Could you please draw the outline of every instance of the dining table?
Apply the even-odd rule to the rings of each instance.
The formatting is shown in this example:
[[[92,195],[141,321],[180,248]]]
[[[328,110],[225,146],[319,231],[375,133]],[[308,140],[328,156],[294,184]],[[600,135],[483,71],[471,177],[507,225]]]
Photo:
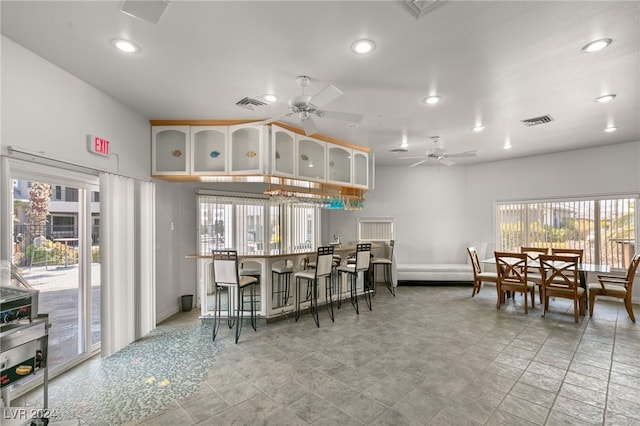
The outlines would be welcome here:
[[[609,274],[613,271],[610,265],[597,263],[578,263],[578,271],[580,286],[586,290],[587,290],[587,279],[589,273],[602,274]],[[496,261],[494,257],[480,260],[480,263],[487,265],[496,265]],[[532,268],[539,267],[539,261],[535,258],[529,258],[527,265]],[[585,304],[586,309],[588,309],[588,297],[586,297]]]

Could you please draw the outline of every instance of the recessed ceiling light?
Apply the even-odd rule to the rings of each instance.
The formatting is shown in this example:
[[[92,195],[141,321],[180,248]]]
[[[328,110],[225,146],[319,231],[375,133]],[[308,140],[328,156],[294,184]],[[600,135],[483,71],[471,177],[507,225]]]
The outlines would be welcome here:
[[[434,96],[429,96],[423,99],[423,102],[427,104],[435,104],[441,101],[442,99],[442,97],[433,95]]]
[[[400,148],[405,149],[407,149],[409,145],[408,142],[407,135],[405,134],[402,135],[402,140],[400,146]]]
[[[607,94],[609,95],[605,95],[595,98],[596,103],[597,102],[602,103],[608,102],[614,99],[617,96],[614,94]]]
[[[617,127],[613,126],[609,126],[605,128],[604,131],[609,133],[614,132],[617,130]]]
[[[472,126],[472,131],[477,132],[482,132],[485,128],[485,126],[481,125],[477,125],[473,127]]]
[[[505,141],[503,148],[504,150],[508,150],[512,148],[512,146],[509,138],[508,137]]]
[[[123,39],[113,39],[111,42],[112,45],[119,50],[126,53],[136,53],[140,51],[140,47],[130,41]]]
[[[366,54],[372,52],[376,46],[374,42],[370,40],[366,39],[360,39],[351,44],[351,48],[354,53],[361,54]]]
[[[612,39],[608,38],[602,38],[604,39],[600,39],[593,41],[582,47],[582,51],[586,53],[591,53],[599,51],[607,47],[612,41]]]
[[[261,97],[264,99],[264,100],[270,103],[276,102],[280,99],[275,95],[271,94],[266,94]]]

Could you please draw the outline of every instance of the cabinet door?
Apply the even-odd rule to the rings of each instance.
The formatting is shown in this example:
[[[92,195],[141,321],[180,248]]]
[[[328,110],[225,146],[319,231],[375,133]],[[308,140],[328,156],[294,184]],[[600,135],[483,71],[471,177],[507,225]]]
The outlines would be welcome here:
[[[229,126],[230,154],[230,173],[240,174],[255,173],[263,174],[265,169],[264,164],[265,161],[263,153],[264,149],[264,126],[246,125]]]
[[[225,174],[228,170],[228,160],[229,156],[228,141],[228,126],[195,126],[191,128],[191,175],[208,175]]]
[[[189,126],[156,126],[152,128],[152,175],[189,175],[190,159]]]
[[[354,173],[353,180],[353,184],[359,186],[368,188],[368,153],[353,150],[353,169]]]
[[[328,144],[327,181],[342,184],[352,184],[352,149],[332,144]]]
[[[295,133],[272,124],[271,129],[271,170],[273,175],[293,177],[295,174],[296,147],[295,140]]]
[[[298,135],[297,170],[297,176],[308,179],[318,181],[325,181],[326,155],[326,143],[315,139]]]

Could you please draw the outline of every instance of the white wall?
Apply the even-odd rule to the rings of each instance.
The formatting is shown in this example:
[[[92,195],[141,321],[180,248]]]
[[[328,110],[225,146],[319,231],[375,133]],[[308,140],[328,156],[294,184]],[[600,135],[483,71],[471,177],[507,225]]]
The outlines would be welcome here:
[[[357,218],[386,218],[391,217],[395,219],[395,251],[399,263],[418,263],[422,262],[439,263],[466,263],[465,247],[469,243],[467,225],[467,200],[466,196],[467,172],[464,167],[433,167],[425,166],[412,168],[404,167],[377,167],[375,189],[367,192],[364,210],[356,211],[329,211],[327,220],[323,225],[328,237],[337,234],[341,235],[343,241],[354,241],[357,236]]]
[[[92,168],[106,170],[137,178],[150,178],[150,127],[148,119],[84,82],[3,36],[1,42],[1,71],[2,106],[1,153],[6,155],[8,145],[43,153],[50,157],[85,165]],[[87,137],[90,133],[110,140],[110,151],[117,155],[106,158],[87,152]]]
[[[190,294],[197,296],[196,265],[196,260],[188,260],[185,256],[196,252],[197,219],[195,192],[195,184],[166,182],[157,180],[156,185],[156,274],[157,320],[162,321],[181,309],[181,303],[180,296]]]

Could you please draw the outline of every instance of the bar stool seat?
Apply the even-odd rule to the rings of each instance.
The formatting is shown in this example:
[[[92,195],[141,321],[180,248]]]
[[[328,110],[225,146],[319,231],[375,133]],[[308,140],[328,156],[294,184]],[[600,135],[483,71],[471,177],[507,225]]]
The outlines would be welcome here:
[[[293,272],[293,264],[289,259],[285,259],[284,262],[277,263],[272,266],[272,307],[281,307],[287,305],[290,295],[290,283]]]
[[[244,293],[245,289],[250,288],[250,302],[251,324],[253,329],[257,331],[257,322],[255,304],[255,288],[258,282],[257,278],[253,276],[240,276],[239,273],[237,251],[233,250],[213,250],[212,253],[213,260],[215,295],[213,325],[213,341],[217,336],[220,324],[221,296],[221,292],[222,288],[226,288],[228,297],[228,305],[227,324],[231,330],[235,324],[236,329],[235,336],[235,343],[237,344],[241,333],[244,310]],[[232,316],[232,311],[236,312]]]
[[[372,270],[373,280],[373,294],[375,295],[377,275],[376,274],[378,266],[382,266],[383,270],[383,274],[384,282],[391,293],[395,298],[395,288],[393,287],[392,274],[393,255],[394,245],[394,240],[390,240],[389,244],[390,248],[390,252],[388,257],[375,257],[371,259]]]
[[[373,295],[375,296],[376,292],[377,272],[379,266],[382,266],[382,275],[387,288],[395,298],[396,294],[395,288],[393,286],[393,277],[391,276],[391,272],[393,265],[393,247],[395,243],[393,239],[389,243],[389,257],[375,257],[371,259],[371,267],[373,278]]]
[[[371,257],[370,258],[371,247],[371,243],[362,243],[357,244],[356,253],[356,259],[354,264],[342,265],[336,268],[338,272],[348,273],[350,286],[350,300],[357,314],[359,315],[358,297],[357,290],[357,279],[360,272],[363,272],[363,283],[365,300],[370,310],[372,310],[371,295],[373,291],[373,286],[370,282],[367,289],[367,279],[366,274],[369,270]]]
[[[327,307],[331,320],[334,321],[332,289],[333,286],[331,282],[332,276],[333,250],[334,246],[325,246],[323,247],[318,247],[316,265],[315,269],[308,269],[297,272],[293,275],[296,279],[296,313],[295,318],[297,322],[300,316],[300,306],[302,299],[302,286],[303,282],[307,283],[305,300],[310,300],[310,311],[318,328],[319,326],[318,303],[318,283],[321,278],[325,278],[325,296],[328,300]]]

